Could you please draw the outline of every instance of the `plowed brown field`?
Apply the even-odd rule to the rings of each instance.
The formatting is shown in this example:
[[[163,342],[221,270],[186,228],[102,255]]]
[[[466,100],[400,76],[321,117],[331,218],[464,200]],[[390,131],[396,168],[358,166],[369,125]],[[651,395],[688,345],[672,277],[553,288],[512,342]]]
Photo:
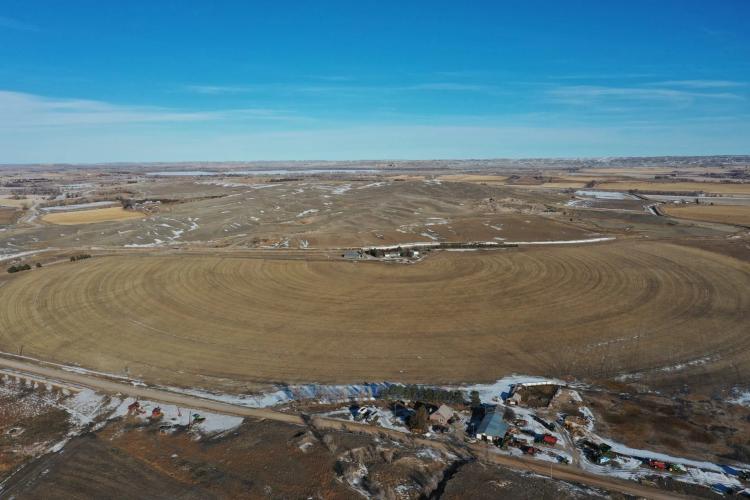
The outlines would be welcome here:
[[[742,205],[701,205],[687,204],[689,205],[665,206],[662,209],[669,215],[675,217],[701,221],[750,226],[750,206]]]
[[[84,367],[183,385],[212,383],[224,377],[242,381],[337,381],[394,380],[423,382],[489,380],[512,372],[585,375],[605,365],[613,370],[658,367],[706,356],[737,356],[748,351],[750,315],[750,265],[727,256],[667,243],[623,241],[600,245],[477,252],[443,252],[415,265],[330,261],[281,260],[189,255],[119,255],[57,265],[20,273],[0,289],[0,349],[53,360],[79,363]]]
[[[129,211],[119,207],[106,208],[54,213],[44,215],[42,219],[46,222],[61,225],[72,225],[83,224],[130,219],[137,219],[145,217],[144,213],[137,211]]]

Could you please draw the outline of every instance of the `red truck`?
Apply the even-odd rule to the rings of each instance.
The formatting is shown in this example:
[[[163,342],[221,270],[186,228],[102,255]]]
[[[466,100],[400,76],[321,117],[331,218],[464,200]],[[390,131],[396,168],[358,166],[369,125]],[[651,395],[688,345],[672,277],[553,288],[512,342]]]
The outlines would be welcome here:
[[[650,467],[655,468],[653,469],[665,470],[667,469],[667,465],[665,462],[661,461],[654,460],[650,460],[649,463]]]

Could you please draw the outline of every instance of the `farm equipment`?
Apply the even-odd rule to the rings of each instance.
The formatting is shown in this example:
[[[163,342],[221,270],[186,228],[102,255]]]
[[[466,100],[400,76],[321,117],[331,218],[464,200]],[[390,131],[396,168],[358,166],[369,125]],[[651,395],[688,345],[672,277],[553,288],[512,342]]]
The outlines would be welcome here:
[[[554,446],[557,442],[557,438],[556,437],[549,434],[544,434],[546,435],[542,436],[542,441],[546,444]]]
[[[686,471],[682,465],[674,463],[670,463],[668,467],[668,471],[675,473],[685,473]]]
[[[164,415],[160,407],[155,407],[152,411],[150,418],[153,421],[159,420],[163,418]]]
[[[197,413],[194,413],[192,416],[192,422],[195,423],[199,423],[205,421],[205,417],[204,417]]]
[[[547,422],[544,420],[533,414],[532,418],[537,422],[550,431],[554,431],[554,424]]]
[[[137,400],[129,405],[128,406],[128,415],[137,414],[143,412],[140,408],[140,404]]]
[[[603,464],[610,462],[614,454],[611,451],[611,447],[605,443],[598,444],[588,440],[583,440],[578,443],[585,455],[592,463]]]
[[[524,454],[532,455],[536,455],[537,449],[532,446],[523,445],[519,447]]]
[[[665,462],[651,459],[648,463],[650,467],[659,470],[667,470],[667,465]]]

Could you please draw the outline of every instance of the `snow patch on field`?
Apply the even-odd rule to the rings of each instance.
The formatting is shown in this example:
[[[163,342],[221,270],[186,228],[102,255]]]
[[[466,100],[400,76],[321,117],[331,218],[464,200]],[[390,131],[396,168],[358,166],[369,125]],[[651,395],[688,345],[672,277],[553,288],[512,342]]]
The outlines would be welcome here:
[[[446,219],[442,218],[435,217],[431,217],[427,219],[429,221],[424,223],[424,226],[443,225],[447,225],[450,221]]]
[[[47,250],[51,250],[51,248],[43,250],[26,251],[10,254],[0,254],[0,262],[11,260],[18,258],[43,252]]]
[[[713,362],[720,358],[717,356],[707,356],[699,358],[664,367],[657,368],[640,372],[621,374],[614,379],[618,381],[636,380],[642,378],[643,375],[650,372],[674,372],[683,370],[691,367],[700,366]]]
[[[80,425],[85,425],[90,423],[99,415],[107,410],[111,410],[107,404],[108,398],[89,389],[85,389],[77,393],[62,401],[61,405],[65,408],[74,420]]]
[[[627,200],[638,199],[631,195],[625,193],[619,192],[602,191],[594,190],[579,190],[574,193],[579,196],[583,196],[592,197],[597,199],[616,200]]]
[[[750,407],[750,390],[741,391],[741,390],[735,387],[732,391],[732,399],[729,399],[728,402],[734,404]]]
[[[487,384],[479,384],[456,386],[447,386],[442,388],[449,390],[462,390],[468,395],[473,391],[478,391],[480,398],[483,402],[500,402],[502,394],[509,394],[512,386],[525,383],[526,384],[538,382],[544,382],[563,386],[567,385],[563,380],[532,376],[526,376],[514,374],[500,379],[493,383]]]
[[[355,400],[371,400],[378,396],[380,392],[393,384],[385,383],[370,383],[372,384],[328,385],[311,384],[282,386],[272,391],[256,394],[234,395],[210,392],[194,389],[185,389],[170,387],[164,388],[173,392],[191,395],[206,399],[242,406],[256,408],[264,408],[271,407],[297,400],[314,400],[325,403]]]
[[[297,214],[296,217],[305,217],[305,216],[319,212],[319,210],[317,209],[307,209]]]
[[[193,414],[198,414],[206,420],[193,423],[192,428],[206,435],[213,435],[235,429],[242,424],[244,418],[218,414],[195,409],[167,404],[163,404],[146,400],[138,400],[142,413],[135,413],[129,416],[135,418],[144,423],[149,422],[154,409],[158,407],[164,415],[157,420],[162,426],[177,425],[187,426],[193,418]],[[128,416],[128,407],[137,400],[129,397],[119,403],[109,417],[113,418]]]
[[[374,182],[359,187],[356,189],[365,189],[373,187],[379,187],[383,186],[387,184],[387,182]]]
[[[40,208],[41,211],[46,212],[52,212],[73,211],[89,209],[94,208],[99,208],[111,206],[119,204],[118,202],[112,201],[100,201],[98,202],[94,202],[70,205],[55,206],[51,207]]]
[[[124,247],[129,248],[151,248],[160,246],[163,242],[162,240],[156,239],[151,243],[141,244],[135,243],[125,244]]]
[[[609,241],[615,240],[615,237],[598,237],[600,238],[595,238],[576,240],[568,240],[546,241],[520,242],[507,242],[508,244],[523,245],[546,245],[569,244],[582,244]]]

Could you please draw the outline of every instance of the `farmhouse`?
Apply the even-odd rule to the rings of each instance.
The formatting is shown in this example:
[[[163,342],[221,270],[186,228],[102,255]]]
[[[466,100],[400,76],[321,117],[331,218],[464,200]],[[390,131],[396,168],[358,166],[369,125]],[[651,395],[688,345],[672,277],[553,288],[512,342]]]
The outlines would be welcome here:
[[[475,434],[478,439],[494,442],[497,442],[503,439],[508,430],[509,426],[504,422],[501,414],[495,411],[486,414],[478,426]]]
[[[434,425],[438,425],[444,427],[448,427],[450,419],[453,417],[454,413],[453,409],[444,404],[443,404],[429,416],[429,421]]]

